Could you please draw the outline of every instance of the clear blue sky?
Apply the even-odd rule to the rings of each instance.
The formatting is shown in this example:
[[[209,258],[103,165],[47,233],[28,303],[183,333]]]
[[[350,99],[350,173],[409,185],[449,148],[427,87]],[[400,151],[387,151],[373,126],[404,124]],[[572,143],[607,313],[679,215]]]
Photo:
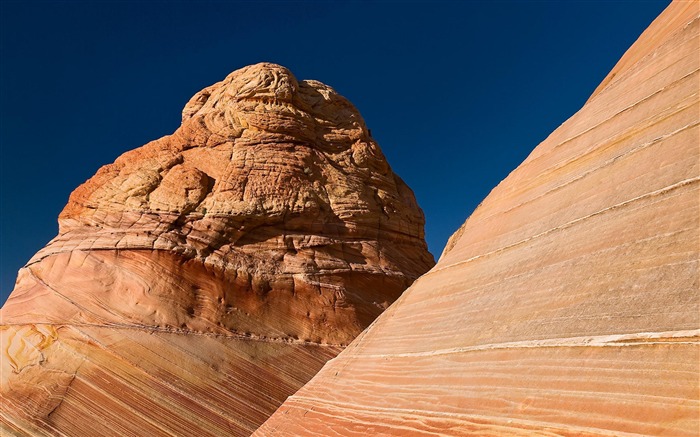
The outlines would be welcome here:
[[[508,175],[548,134],[578,110],[624,52],[667,5],[669,1],[390,1],[318,2],[272,1],[223,2],[67,1],[1,1],[0,8],[0,304],[11,291],[18,269],[57,233],[57,217],[73,189],[124,152],[174,131],[179,126],[181,108],[195,92],[245,65],[268,60],[288,67],[300,79],[317,79],[333,87],[357,105],[395,171],[410,185],[425,213],[428,245],[437,259],[447,239],[498,182]]]

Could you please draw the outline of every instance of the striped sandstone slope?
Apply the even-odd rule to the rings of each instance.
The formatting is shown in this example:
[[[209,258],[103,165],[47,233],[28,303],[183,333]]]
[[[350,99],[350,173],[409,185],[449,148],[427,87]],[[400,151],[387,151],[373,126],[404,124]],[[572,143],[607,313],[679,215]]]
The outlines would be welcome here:
[[[495,188],[451,240],[437,265],[423,276],[341,354],[330,362],[306,385],[286,402],[254,435],[393,436],[634,435],[699,436],[699,335],[700,161],[698,73],[700,58],[698,3],[672,3],[651,26],[662,31],[663,39],[645,33],[630,50],[636,62],[627,62],[583,108],[548,137],[511,175]]]
[[[59,220],[59,234],[21,270],[14,290],[1,312],[2,366],[0,416],[0,435],[136,436],[247,436],[384,310],[414,280],[435,264],[423,239],[423,216],[407,186],[393,173],[355,108],[332,89],[316,81],[297,81],[287,69],[273,64],[259,64],[241,69],[195,95],[183,110],[183,123],[175,133],[127,153],[105,167],[73,193]]]

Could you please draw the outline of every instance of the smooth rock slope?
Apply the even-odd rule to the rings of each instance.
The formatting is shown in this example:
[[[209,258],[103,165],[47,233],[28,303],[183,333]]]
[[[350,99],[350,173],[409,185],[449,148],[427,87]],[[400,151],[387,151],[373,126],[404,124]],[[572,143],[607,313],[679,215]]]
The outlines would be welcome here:
[[[14,290],[1,312],[2,363],[0,425],[2,435],[199,436],[249,435],[288,397],[307,381],[434,263],[423,238],[424,217],[408,187],[393,173],[356,109],[330,87],[315,81],[297,81],[287,69],[273,64],[257,64],[237,71],[194,96],[184,109],[182,126],[174,133],[121,156],[73,192],[59,219],[59,234],[21,270]]]
[[[451,239],[436,267],[420,278],[356,340],[290,399],[256,432],[255,436],[523,436],[621,436],[660,435],[678,437],[699,435],[700,321],[699,269],[700,231],[699,38],[698,2],[674,2],[664,11],[628,52],[585,106],[555,131],[493,191]]]

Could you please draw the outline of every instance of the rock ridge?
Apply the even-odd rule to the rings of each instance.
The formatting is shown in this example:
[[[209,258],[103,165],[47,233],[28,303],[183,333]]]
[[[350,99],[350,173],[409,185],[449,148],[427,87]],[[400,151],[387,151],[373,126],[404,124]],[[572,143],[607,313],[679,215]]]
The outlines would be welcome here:
[[[417,281],[342,352],[287,401],[256,431],[255,436],[293,435],[376,436],[533,436],[697,436],[700,432],[700,283],[700,126],[700,11],[697,2],[674,1],[642,34],[582,108],[533,150],[529,157],[488,195],[450,240],[436,266]]]

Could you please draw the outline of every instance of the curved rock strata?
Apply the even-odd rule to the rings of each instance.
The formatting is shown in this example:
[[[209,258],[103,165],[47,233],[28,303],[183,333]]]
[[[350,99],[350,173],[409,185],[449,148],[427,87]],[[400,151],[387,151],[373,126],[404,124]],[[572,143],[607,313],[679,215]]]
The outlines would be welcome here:
[[[700,230],[699,25],[697,1],[672,3],[632,48],[585,106],[555,131],[493,191],[452,238],[437,265],[410,288],[356,340],[279,409],[254,435],[395,436],[628,436],[637,435],[695,436],[699,435],[700,323],[699,262]]]
[[[393,173],[355,108],[331,88],[316,81],[297,81],[287,69],[273,64],[257,64],[237,71],[194,96],[184,109],[182,125],[176,132],[119,157],[74,191],[59,218],[59,234],[20,271],[15,289],[2,310],[2,396],[0,424],[7,434],[126,435],[249,435],[282,403],[380,314],[412,281],[435,264],[424,241],[422,214],[410,189]]]

